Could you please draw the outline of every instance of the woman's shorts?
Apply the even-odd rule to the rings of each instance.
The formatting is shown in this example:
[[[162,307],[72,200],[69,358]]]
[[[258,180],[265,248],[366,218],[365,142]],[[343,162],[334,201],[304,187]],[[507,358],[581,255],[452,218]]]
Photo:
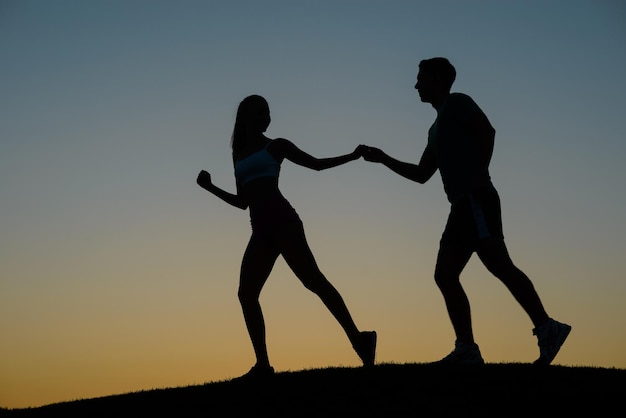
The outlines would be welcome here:
[[[278,226],[288,223],[295,222],[301,223],[301,219],[295,210],[290,204],[282,195],[278,193],[270,197],[262,203],[250,207],[250,217],[253,234],[266,234],[271,232]]]

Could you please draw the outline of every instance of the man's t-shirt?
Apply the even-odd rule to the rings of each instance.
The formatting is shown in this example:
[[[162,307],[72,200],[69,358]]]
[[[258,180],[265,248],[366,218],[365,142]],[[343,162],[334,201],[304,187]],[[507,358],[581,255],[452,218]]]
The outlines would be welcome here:
[[[438,112],[437,118],[429,130],[428,137],[428,146],[435,155],[446,195],[451,203],[468,194],[475,187],[490,186],[490,177],[487,165],[480,161],[489,162],[490,156],[483,156],[479,154],[492,151],[480,145],[470,122],[477,120],[481,123],[488,122],[486,116],[472,98],[462,93],[451,93]]]

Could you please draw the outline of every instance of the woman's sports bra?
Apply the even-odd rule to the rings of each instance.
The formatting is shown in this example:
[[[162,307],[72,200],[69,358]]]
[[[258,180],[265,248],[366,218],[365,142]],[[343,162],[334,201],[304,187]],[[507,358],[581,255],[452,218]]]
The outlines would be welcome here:
[[[279,177],[280,165],[267,149],[267,146],[272,142],[268,142],[266,146],[260,150],[246,157],[236,161],[235,166],[235,176],[239,184],[243,185],[254,179],[261,177]]]

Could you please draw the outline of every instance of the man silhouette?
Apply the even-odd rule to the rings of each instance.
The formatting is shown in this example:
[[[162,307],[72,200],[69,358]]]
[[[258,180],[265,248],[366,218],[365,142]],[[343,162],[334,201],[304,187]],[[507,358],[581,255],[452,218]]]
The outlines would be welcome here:
[[[571,326],[556,321],[548,315],[530,279],[511,260],[503,236],[499,195],[491,181],[489,166],[494,145],[495,131],[484,113],[470,96],[460,93],[449,93],[456,76],[455,68],[446,58],[437,57],[420,61],[416,87],[422,102],[431,104],[438,114],[428,133],[428,141],[418,164],[399,161],[377,148],[362,146],[364,160],[381,163],[399,175],[422,184],[427,181],[439,170],[451,210],[441,238],[435,269],[435,281],[443,296],[456,338],[454,350],[439,362],[454,364],[484,364],[479,347],[474,341],[469,301],[460,282],[460,275],[473,253],[477,254],[484,266],[505,285],[530,318],[534,326],[533,334],[537,336],[540,354],[535,364],[549,365],[554,359],[571,330]]]

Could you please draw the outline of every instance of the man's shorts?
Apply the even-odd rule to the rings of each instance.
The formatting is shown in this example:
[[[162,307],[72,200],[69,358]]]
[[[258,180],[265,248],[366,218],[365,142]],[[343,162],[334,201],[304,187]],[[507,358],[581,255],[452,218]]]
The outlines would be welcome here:
[[[496,189],[493,186],[475,189],[452,204],[450,213],[440,241],[440,247],[465,247],[476,251],[479,240],[492,237],[503,239],[503,235],[500,200]]]

